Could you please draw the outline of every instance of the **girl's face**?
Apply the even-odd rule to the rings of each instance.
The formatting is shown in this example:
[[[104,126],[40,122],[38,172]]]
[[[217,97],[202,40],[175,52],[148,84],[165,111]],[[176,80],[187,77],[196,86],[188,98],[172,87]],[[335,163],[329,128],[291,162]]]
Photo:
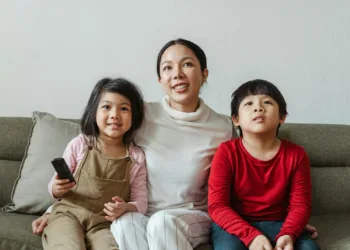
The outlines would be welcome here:
[[[107,92],[103,92],[101,95],[96,114],[96,122],[99,129],[100,138],[117,139],[122,140],[125,133],[131,128],[132,120],[132,114],[131,103],[129,99],[124,96],[117,93]]]
[[[199,61],[191,49],[185,46],[178,44],[171,46],[165,50],[161,58],[160,66],[160,75],[159,82],[162,86],[165,92],[169,97],[169,103],[172,108],[184,112],[194,112],[198,107],[198,101],[200,89],[202,85],[206,80],[208,76],[208,70],[201,71],[201,66]]]

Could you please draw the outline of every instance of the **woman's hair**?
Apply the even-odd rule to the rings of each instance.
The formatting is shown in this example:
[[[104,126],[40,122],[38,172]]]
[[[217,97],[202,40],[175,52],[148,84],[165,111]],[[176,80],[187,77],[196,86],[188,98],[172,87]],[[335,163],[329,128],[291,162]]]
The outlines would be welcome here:
[[[278,104],[279,108],[280,117],[284,117],[288,115],[286,102],[283,96],[277,87],[272,83],[265,80],[260,79],[256,79],[247,82],[243,84],[236,89],[231,96],[231,116],[237,117],[240,104],[247,96],[252,95],[265,95],[269,96],[275,100]],[[239,127],[240,136],[242,134],[241,127]],[[279,126],[278,125],[277,132],[278,133]]]
[[[193,51],[193,52],[199,61],[200,62],[201,70],[202,71],[206,69],[207,69],[207,61],[206,56],[203,50],[196,44],[190,41],[181,38],[177,38],[179,39],[169,41],[169,42],[164,45],[160,51],[157,58],[157,74],[160,79],[160,68],[161,58],[166,49],[170,47],[171,46],[178,44],[185,46]]]
[[[141,92],[137,86],[131,82],[123,78],[103,78],[96,84],[91,94],[83,115],[81,119],[81,129],[82,133],[90,137],[94,146],[98,140],[99,134],[99,129],[96,122],[96,115],[101,96],[101,94],[106,92],[117,93],[124,96],[131,102],[132,116],[132,120],[130,129],[124,134],[123,139],[124,143],[129,143],[132,139],[133,133],[141,127],[144,117],[144,107],[143,96]]]

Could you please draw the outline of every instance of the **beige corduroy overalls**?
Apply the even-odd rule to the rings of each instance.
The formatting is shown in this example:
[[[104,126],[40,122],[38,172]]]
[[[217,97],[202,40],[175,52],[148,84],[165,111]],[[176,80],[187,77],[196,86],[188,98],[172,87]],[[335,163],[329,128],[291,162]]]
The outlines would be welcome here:
[[[118,159],[107,157],[103,155],[93,147],[89,146],[79,167],[75,175],[76,182],[76,186],[61,199],[54,204],[53,209],[48,221],[48,225],[45,229],[42,238],[44,249],[81,250],[87,249],[96,250],[101,250],[118,249],[117,245],[113,236],[110,232],[110,222],[104,218],[105,214],[103,211],[105,202],[112,202],[112,197],[117,196],[121,197],[125,202],[129,202],[129,188],[130,170],[133,163],[128,151],[125,158]]]

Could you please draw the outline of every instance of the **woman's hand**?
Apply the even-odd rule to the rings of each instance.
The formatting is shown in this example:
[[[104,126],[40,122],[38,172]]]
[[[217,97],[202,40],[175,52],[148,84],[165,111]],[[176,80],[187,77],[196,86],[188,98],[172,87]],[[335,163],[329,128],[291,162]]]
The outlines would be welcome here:
[[[50,215],[48,212],[32,222],[32,230],[33,234],[40,235],[41,235],[44,229],[47,225],[48,219]]]
[[[75,186],[75,182],[68,182],[71,180],[67,179],[60,179],[59,180],[58,175],[56,175],[52,188],[52,193],[55,198],[60,198],[64,196],[67,193]]]
[[[273,250],[273,249],[269,241],[266,236],[262,235],[257,235],[249,245],[249,250]]]
[[[293,242],[292,238],[288,235],[284,235],[280,237],[279,237],[276,243],[275,250],[293,250]]]

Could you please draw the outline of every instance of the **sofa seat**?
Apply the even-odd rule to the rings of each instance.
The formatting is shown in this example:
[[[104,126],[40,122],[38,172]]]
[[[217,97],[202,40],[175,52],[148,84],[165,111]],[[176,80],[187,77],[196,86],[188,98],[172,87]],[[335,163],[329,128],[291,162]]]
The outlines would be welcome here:
[[[311,225],[315,225],[319,233],[319,237],[317,241],[320,246],[322,246],[322,250],[350,250],[350,212],[345,214],[312,216],[310,222]]]
[[[0,230],[0,249],[3,250],[13,249],[24,250],[41,250],[42,248],[41,237],[32,234],[31,224],[33,220],[39,217],[37,216],[24,214],[12,213],[7,213],[0,211],[0,217],[1,227],[4,230]]]

